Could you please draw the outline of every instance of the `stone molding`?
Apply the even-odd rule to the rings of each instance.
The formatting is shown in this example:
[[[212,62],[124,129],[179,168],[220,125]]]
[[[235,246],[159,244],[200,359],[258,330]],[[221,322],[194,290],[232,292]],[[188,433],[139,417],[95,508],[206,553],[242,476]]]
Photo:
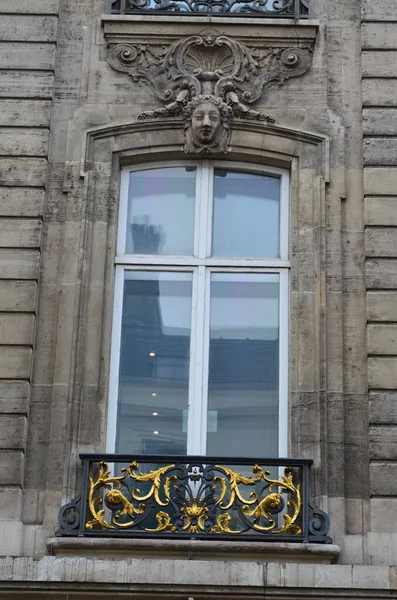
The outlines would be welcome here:
[[[218,29],[224,35],[232,36],[243,42],[249,42],[258,47],[277,47],[284,44],[295,45],[306,43],[314,45],[320,24],[317,20],[309,20],[277,19],[261,19],[250,17],[234,17],[230,19],[213,14],[200,16],[179,16],[175,14],[166,16],[156,15],[108,15],[101,16],[100,24],[106,43],[110,45],[121,43],[149,43],[170,44],[183,37],[196,34],[207,28]],[[164,23],[168,24],[166,29]]]
[[[82,282],[80,318],[75,331],[77,369],[74,388],[81,391],[73,395],[67,419],[83,412],[79,428],[75,429],[68,448],[63,503],[71,498],[78,485],[78,455],[82,452],[103,452],[108,390],[108,374],[109,354],[113,300],[113,258],[115,251],[118,207],[120,166],[168,160],[177,160],[183,157],[184,138],[178,118],[168,118],[157,121],[125,121],[93,128],[85,132],[81,163],[72,162],[67,165],[64,186],[84,195],[86,210],[84,218],[84,276]],[[258,121],[250,122],[236,118],[231,136],[229,155],[230,160],[266,164],[291,169],[291,264],[293,276],[291,280],[291,318],[295,324],[291,331],[291,349],[307,344],[316,349],[310,376],[321,383],[322,350],[327,333],[320,320],[312,317],[324,310],[325,298],[315,293],[321,273],[323,243],[320,247],[316,243],[324,231],[320,218],[324,213],[325,189],[329,167],[327,136]],[[299,356],[292,350],[290,368],[291,412],[298,410],[300,403],[306,403],[305,387],[301,392]],[[291,455],[300,453],[300,435],[307,439],[309,423],[298,423],[295,419],[291,437]],[[318,448],[313,435],[313,442],[305,445],[305,455],[315,458],[315,473],[325,459],[319,456]],[[297,315],[309,297],[312,308],[304,311],[310,323],[310,329]],[[312,425],[315,429],[322,418],[320,405],[315,404]],[[297,220],[297,216],[303,209],[310,219],[301,226]],[[315,475],[314,497],[324,493]],[[95,316],[98,312],[104,316],[99,325]],[[87,348],[99,349],[93,354],[88,352]],[[320,508],[328,508],[320,501]],[[310,256],[309,266],[307,260],[308,252]],[[107,250],[98,252],[98,248]]]
[[[60,594],[69,594],[71,600],[80,600],[91,594],[104,600],[114,600],[118,598],[144,598],[148,600],[186,598],[228,598],[235,597],[246,600],[265,597],[270,600],[283,599],[309,598],[319,600],[332,598],[378,600],[397,598],[397,568],[355,565],[321,565],[292,563],[282,564],[262,562],[233,562],[229,561],[181,560],[121,558],[117,560],[82,557],[62,557],[47,556],[40,559],[29,557],[6,557],[0,560],[0,594],[6,598],[21,598],[22,592],[24,600],[32,600],[38,598],[58,598]]]
[[[297,562],[301,563],[326,564],[337,562],[340,555],[340,547],[334,544],[293,543],[265,541],[259,542],[246,541],[198,540],[193,539],[181,540],[154,538],[156,539],[89,537],[53,537],[46,540],[47,552],[58,557],[65,556],[92,556],[104,558],[137,557],[195,560],[226,560],[247,562],[252,561],[260,561],[286,563]]]

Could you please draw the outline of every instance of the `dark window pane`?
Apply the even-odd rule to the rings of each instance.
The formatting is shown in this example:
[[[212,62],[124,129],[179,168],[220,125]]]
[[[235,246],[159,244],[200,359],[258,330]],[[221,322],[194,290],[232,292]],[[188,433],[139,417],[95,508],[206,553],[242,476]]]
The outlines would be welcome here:
[[[130,176],[128,214],[127,225],[126,252],[132,254],[189,255],[193,255],[196,172],[196,168],[173,167],[132,172]]]
[[[182,422],[188,406],[188,394],[192,275],[187,273],[127,272],[124,287],[119,385],[116,453],[186,454],[186,434]]]
[[[211,278],[211,299],[209,367],[207,455],[248,456],[277,456],[278,450],[279,326],[279,276],[267,274],[213,274]]]
[[[214,193],[212,255],[224,257],[259,258],[270,258],[279,257],[279,221],[280,199],[280,178],[220,169],[215,169]]]

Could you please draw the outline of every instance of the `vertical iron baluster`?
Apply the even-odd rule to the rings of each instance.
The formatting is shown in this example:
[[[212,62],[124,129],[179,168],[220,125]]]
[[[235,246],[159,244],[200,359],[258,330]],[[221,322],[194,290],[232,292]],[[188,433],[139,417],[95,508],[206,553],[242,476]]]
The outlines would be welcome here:
[[[79,535],[84,535],[87,508],[88,496],[87,491],[89,470],[90,460],[84,457],[83,462],[82,484],[81,488],[82,492],[80,520]]]
[[[308,541],[309,532],[308,531],[308,523],[309,517],[308,513],[310,497],[310,490],[309,469],[309,465],[305,463],[302,467],[302,478],[303,498],[302,509],[303,513],[302,517],[302,533],[304,541]]]

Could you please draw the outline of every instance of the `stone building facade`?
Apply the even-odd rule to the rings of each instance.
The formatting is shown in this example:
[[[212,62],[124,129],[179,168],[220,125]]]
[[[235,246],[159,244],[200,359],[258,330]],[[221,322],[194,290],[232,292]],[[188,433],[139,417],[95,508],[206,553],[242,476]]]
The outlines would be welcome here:
[[[312,0],[305,18],[283,18],[253,14],[174,13],[111,14],[107,0],[0,0],[0,597],[72,599],[89,598],[255,598],[397,598],[397,258],[397,6],[394,0]],[[117,243],[121,170],[131,166],[200,160],[262,165],[288,173],[290,179],[289,252],[284,264],[289,280],[287,391],[288,456],[311,460],[311,499],[330,516],[330,543],[253,540],[129,538],[84,535],[56,536],[59,508],[74,499],[82,487],[80,453],[105,453],[108,426]],[[193,106],[214,105],[221,123],[201,138],[190,120]],[[193,51],[205,53],[192,58],[187,41],[200,38]],[[172,95],[163,94],[172,72]]]

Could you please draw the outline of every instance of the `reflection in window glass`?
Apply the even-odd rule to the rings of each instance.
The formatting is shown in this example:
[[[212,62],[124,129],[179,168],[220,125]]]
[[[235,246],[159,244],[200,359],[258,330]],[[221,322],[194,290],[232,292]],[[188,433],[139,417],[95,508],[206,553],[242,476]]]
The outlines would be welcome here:
[[[126,245],[126,254],[191,255],[193,252],[196,175],[196,168],[175,167],[155,169],[131,172],[130,177]]]
[[[280,199],[280,179],[276,177],[219,169],[215,169],[214,188],[212,255],[224,257],[259,258],[272,258],[279,257],[279,221]]]
[[[186,431],[184,432],[183,421],[188,405],[188,393],[192,276],[187,273],[147,272],[127,272],[124,285],[120,363],[116,452],[144,454],[186,454]]]
[[[279,276],[271,274],[216,273],[211,276],[210,330],[208,398],[208,426],[207,455],[252,456],[277,456],[278,450],[279,331]]]

